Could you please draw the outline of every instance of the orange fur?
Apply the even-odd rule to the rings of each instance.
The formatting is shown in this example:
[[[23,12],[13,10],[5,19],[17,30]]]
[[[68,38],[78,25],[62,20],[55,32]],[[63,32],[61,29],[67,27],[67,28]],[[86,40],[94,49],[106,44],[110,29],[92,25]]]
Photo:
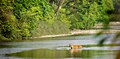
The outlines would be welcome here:
[[[76,49],[83,48],[83,46],[81,45],[70,45],[71,49]]]

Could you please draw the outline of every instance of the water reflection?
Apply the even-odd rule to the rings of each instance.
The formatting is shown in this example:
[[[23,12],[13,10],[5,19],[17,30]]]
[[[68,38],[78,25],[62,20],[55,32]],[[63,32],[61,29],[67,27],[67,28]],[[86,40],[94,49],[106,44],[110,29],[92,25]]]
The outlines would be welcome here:
[[[71,54],[71,57],[81,57],[82,50],[75,49],[71,49],[69,50]]]
[[[104,34],[104,35],[97,37],[99,38],[94,38],[94,36],[93,35],[81,36],[74,36],[66,37],[52,38],[43,40],[33,41],[35,40],[28,42],[16,42],[0,43],[0,59],[2,58],[3,59],[25,59],[27,58],[34,59],[38,58],[36,59],[81,59],[79,58],[84,59],[114,59],[114,53],[119,50],[120,46],[116,46],[111,49],[110,48],[109,46],[99,47],[98,46],[94,47],[85,47],[81,49],[70,49],[69,44],[87,45],[88,44],[97,44],[100,39],[106,36],[108,36]],[[108,41],[106,42],[109,43],[110,43],[111,40],[110,39],[112,39],[113,34],[112,34]]]
[[[76,50],[78,49],[74,50],[73,49],[71,50],[57,50],[43,49],[38,49],[36,50],[32,50],[20,52],[18,53],[6,54],[6,56],[8,56],[20,58],[26,58],[37,59],[35,58],[42,59],[40,58],[47,59],[66,59],[67,58],[68,59],[75,58],[90,59],[98,59],[99,56],[99,58],[100,59],[100,57],[103,57],[103,59],[113,59],[114,55],[114,52],[116,51],[110,50],[112,51],[100,50]]]

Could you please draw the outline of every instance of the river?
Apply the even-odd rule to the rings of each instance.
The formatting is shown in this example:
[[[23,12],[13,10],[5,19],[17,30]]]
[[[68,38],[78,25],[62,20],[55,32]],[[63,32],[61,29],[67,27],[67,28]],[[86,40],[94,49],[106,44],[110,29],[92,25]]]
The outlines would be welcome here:
[[[0,49],[0,59],[115,59],[116,52],[119,50],[120,46],[112,46],[114,47],[108,46],[98,46],[84,47],[81,49],[70,49],[69,44],[87,45],[94,45],[98,44],[101,39],[105,37],[108,37],[107,41],[104,43],[107,44],[111,43],[113,38],[114,38],[115,34],[102,34],[101,36],[97,37],[94,36],[96,35],[85,35],[69,36],[64,37],[48,38],[42,38],[32,39],[28,41],[20,42],[1,42],[0,45],[1,46]]]

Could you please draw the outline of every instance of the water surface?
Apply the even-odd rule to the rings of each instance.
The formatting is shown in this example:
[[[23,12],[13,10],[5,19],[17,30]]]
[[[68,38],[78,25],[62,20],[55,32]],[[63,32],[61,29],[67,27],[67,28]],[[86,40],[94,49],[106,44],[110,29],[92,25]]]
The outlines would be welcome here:
[[[101,46],[103,47],[97,46],[85,47],[81,49],[70,49],[69,44],[74,44],[85,45],[98,44],[99,40],[105,37],[108,37],[107,41],[104,43],[107,44],[111,43],[112,39],[113,38],[115,34],[104,34],[100,36],[96,38],[95,39],[94,35],[88,35],[80,36],[82,35],[74,36],[60,37],[56,38],[52,38],[38,39],[32,39],[31,41],[21,42],[10,42],[4,43],[6,42],[1,42],[0,46],[3,46],[0,49],[0,59],[114,59],[115,57],[116,52],[119,50],[120,46],[116,46],[112,47],[108,46]]]

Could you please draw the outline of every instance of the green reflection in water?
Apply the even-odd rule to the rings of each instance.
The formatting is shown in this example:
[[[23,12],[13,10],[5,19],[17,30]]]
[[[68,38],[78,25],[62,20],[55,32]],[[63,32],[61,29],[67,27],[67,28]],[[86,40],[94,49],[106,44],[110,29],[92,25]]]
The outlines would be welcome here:
[[[10,48],[14,46],[3,45],[0,45],[0,48],[7,48],[5,47]]]
[[[108,50],[103,51],[105,50],[57,50],[43,49],[38,49],[36,50],[32,50],[20,52],[11,54],[7,54],[6,56],[18,57],[23,58],[84,58],[82,59],[88,58],[92,58],[96,56],[102,56],[100,57],[107,55],[107,54],[111,55],[109,53],[114,51],[110,50],[112,51]]]
[[[19,52],[20,53],[7,54],[7,56],[12,56],[26,58],[70,58],[72,57],[79,58],[77,57],[82,58],[91,57],[92,54],[90,52],[92,51],[86,50],[83,51],[79,50],[57,50],[43,49],[37,49],[39,50],[34,50]]]

